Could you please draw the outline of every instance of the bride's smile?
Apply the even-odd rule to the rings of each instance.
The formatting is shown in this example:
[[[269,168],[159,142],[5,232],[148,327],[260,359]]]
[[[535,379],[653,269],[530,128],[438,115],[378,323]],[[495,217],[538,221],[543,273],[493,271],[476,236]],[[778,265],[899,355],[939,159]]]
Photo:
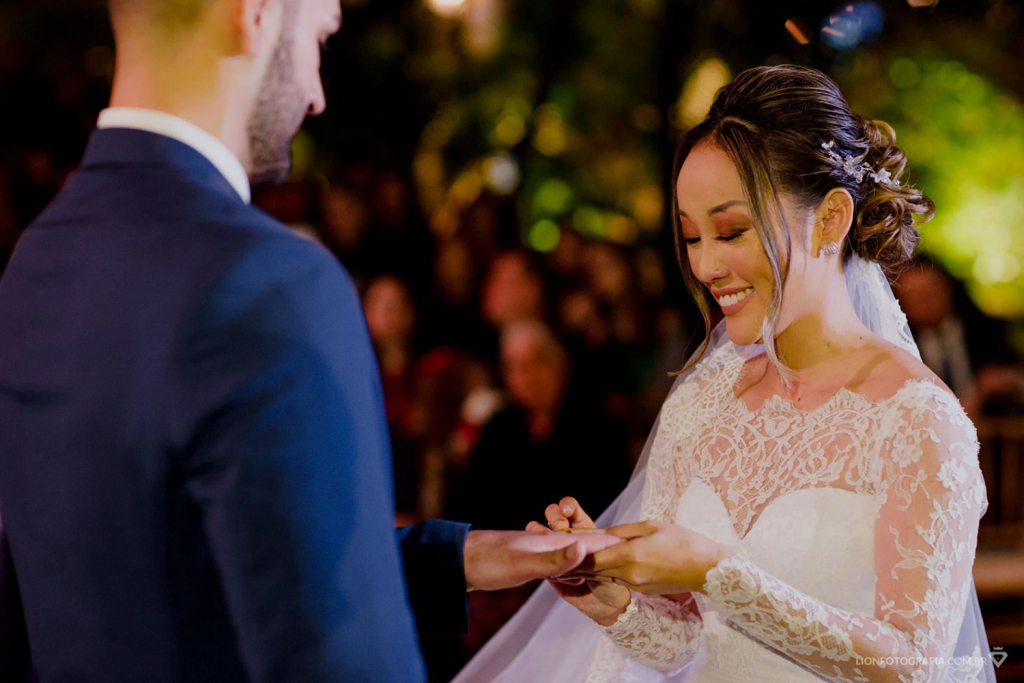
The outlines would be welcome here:
[[[752,286],[734,293],[732,292],[719,294],[712,292],[716,300],[722,309],[724,315],[728,316],[739,312],[744,307],[740,304],[745,304],[753,290]]]

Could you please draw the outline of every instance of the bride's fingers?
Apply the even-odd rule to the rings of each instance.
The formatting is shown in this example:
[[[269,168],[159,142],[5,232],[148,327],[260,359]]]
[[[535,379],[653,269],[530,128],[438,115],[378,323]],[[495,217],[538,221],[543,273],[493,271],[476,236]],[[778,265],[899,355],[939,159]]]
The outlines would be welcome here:
[[[558,580],[567,582],[570,581],[592,581],[604,583],[612,583],[614,578],[592,573],[584,573],[573,571],[558,577]]]
[[[559,503],[560,511],[570,522],[572,527],[577,528],[594,528],[595,524],[592,520],[583,510],[576,499],[572,497],[565,497]]]
[[[554,577],[550,580],[561,584],[573,586],[578,586],[582,584],[588,580],[582,577],[578,578],[571,578],[570,575],[565,575],[561,577]]]
[[[535,521],[531,521],[526,527],[525,530],[530,533],[539,534],[545,534],[549,532],[549,528]]]
[[[545,516],[550,528],[556,531],[563,531],[570,528],[570,519],[561,513],[561,507],[557,504],[550,504],[545,510]]]
[[[582,509],[574,498],[566,497],[556,504],[549,505],[544,512],[549,525],[553,530],[562,531],[570,528],[587,529],[595,528],[594,522]]]
[[[595,584],[612,584],[622,586],[633,590],[640,591],[642,587],[630,583],[621,577],[598,574],[583,574],[569,573],[557,579],[560,583],[568,583],[570,578],[577,579],[580,583],[585,582]]]

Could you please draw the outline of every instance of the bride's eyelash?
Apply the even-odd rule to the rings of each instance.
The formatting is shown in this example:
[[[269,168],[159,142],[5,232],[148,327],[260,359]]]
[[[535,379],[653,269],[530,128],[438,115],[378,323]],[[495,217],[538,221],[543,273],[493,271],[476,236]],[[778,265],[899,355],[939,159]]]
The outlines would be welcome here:
[[[718,240],[726,242],[731,242],[737,239],[745,233],[747,229],[743,229],[728,235],[722,235],[717,238]],[[687,238],[682,241],[687,247],[700,241],[700,238]]]

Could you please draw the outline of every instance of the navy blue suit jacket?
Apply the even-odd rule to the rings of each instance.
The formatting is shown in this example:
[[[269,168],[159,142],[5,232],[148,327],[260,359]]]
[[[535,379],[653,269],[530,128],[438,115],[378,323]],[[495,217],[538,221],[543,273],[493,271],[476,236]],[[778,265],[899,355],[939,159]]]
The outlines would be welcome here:
[[[82,164],[47,210],[26,230],[0,283],[0,500],[34,665],[41,681],[166,682],[419,681],[424,675],[409,599],[422,630],[464,631],[466,600],[461,554],[468,526],[434,521],[395,531],[389,446],[378,373],[358,298],[349,277],[330,254],[244,202],[206,159],[191,147],[163,136],[123,128],[95,131]],[[400,557],[412,582],[407,596]]]

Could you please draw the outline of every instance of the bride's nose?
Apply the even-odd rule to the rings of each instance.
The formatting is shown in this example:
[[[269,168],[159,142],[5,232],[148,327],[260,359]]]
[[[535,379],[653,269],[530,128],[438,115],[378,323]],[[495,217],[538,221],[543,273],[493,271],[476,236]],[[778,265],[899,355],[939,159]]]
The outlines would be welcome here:
[[[704,284],[709,287],[716,281],[724,277],[728,274],[728,270],[716,254],[714,249],[702,249],[699,254],[698,259],[696,273],[697,278]]]

